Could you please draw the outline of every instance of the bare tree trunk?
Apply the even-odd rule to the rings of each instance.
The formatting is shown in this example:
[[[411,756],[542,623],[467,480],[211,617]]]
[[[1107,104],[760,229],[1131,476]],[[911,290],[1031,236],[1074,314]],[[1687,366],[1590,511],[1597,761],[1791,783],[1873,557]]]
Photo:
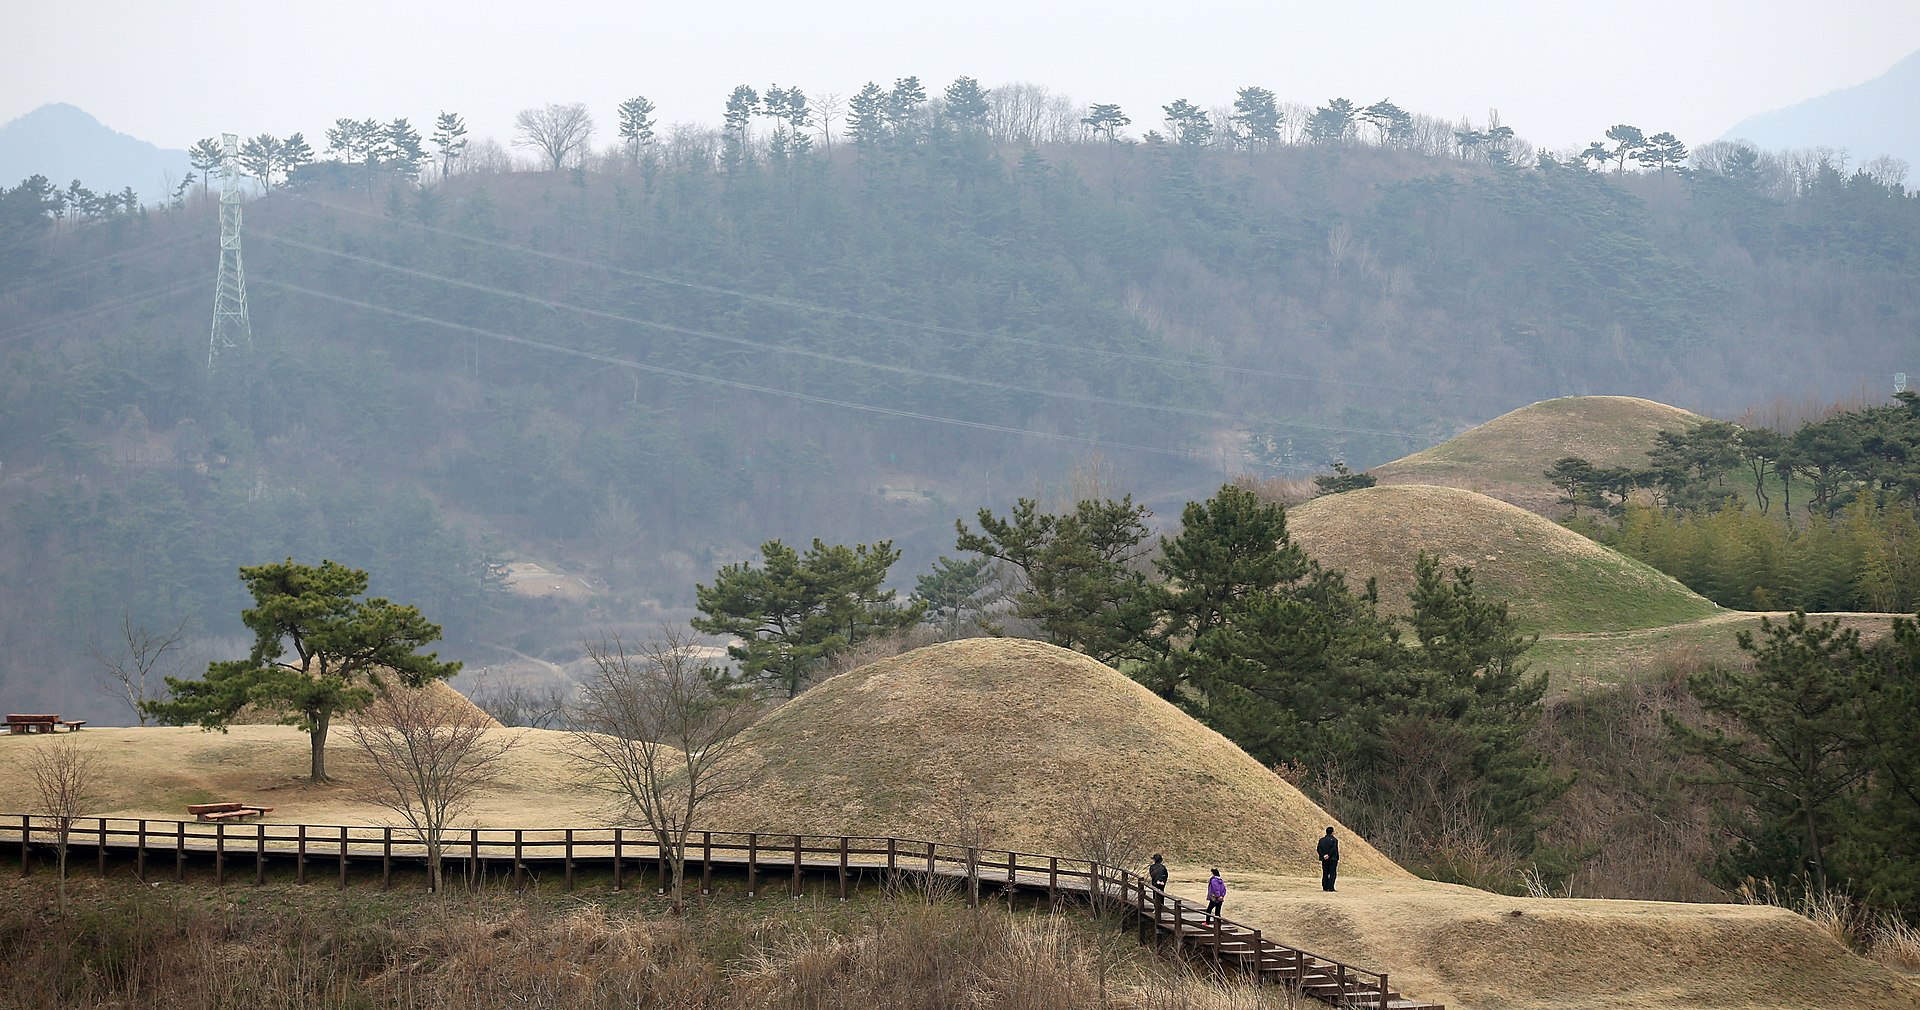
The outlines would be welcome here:
[[[310,763],[310,778],[313,783],[324,782],[328,780],[325,770],[325,745],[330,723],[330,713],[322,713],[315,717],[309,717],[314,729],[310,733],[311,758]]]

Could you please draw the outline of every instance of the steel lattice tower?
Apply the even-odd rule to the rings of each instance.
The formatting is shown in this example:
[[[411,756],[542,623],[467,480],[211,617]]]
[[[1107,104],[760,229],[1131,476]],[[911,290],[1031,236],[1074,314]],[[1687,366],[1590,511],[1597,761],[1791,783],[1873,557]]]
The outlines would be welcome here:
[[[209,349],[209,370],[213,369],[221,349],[252,348],[252,335],[245,290],[241,243],[242,206],[240,200],[237,134],[223,134],[222,180],[219,205],[220,235],[220,255]]]

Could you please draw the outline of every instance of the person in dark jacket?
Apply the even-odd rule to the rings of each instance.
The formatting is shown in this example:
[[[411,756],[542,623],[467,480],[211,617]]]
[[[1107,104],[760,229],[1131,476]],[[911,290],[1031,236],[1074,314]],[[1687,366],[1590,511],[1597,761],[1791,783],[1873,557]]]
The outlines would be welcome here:
[[[1168,882],[1169,872],[1161,854],[1156,853],[1152,857],[1149,873],[1150,882],[1158,890],[1164,892]]]
[[[1323,868],[1322,879],[1323,890],[1329,892],[1336,891],[1335,886],[1339,856],[1339,842],[1334,836],[1334,827],[1328,826],[1325,835],[1318,841],[1317,852]]]

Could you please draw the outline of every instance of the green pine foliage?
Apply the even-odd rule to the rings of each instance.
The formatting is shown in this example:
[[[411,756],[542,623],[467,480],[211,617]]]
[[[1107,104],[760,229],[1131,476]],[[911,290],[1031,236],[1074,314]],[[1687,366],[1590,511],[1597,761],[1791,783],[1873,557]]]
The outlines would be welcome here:
[[[388,683],[415,688],[456,675],[462,664],[439,661],[436,654],[418,651],[441,637],[441,627],[426,620],[417,607],[368,596],[368,573],[326,559],[314,567],[289,560],[238,569],[255,606],[241,612],[242,623],[256,636],[246,659],[211,662],[201,679],[165,678],[172,697],[145,704],[146,711],[164,723],[223,730],[250,705],[306,732],[311,738],[311,780],[325,781],[325,745],[333,718],[365,708]]]
[[[982,510],[977,534],[961,525],[958,549],[1005,561],[1024,574],[1025,584],[1014,597],[1014,612],[1056,643],[1108,660],[1268,764],[1341,770],[1351,788],[1339,808],[1350,823],[1416,825],[1432,830],[1414,846],[1438,844],[1440,835],[1475,837],[1501,851],[1525,855],[1534,848],[1543,809],[1566,788],[1527,736],[1539,719],[1547,678],[1529,673],[1522,658],[1535,639],[1516,632],[1504,602],[1482,596],[1468,567],[1444,573],[1434,557],[1418,558],[1409,648],[1394,621],[1378,613],[1373,592],[1354,593],[1340,573],[1320,567],[1289,539],[1284,507],[1231,484],[1206,501],[1187,504],[1178,534],[1160,538],[1151,580],[1139,567],[1144,515],[1131,501],[1082,501],[1073,512],[1054,516],[1023,500],[1007,520]]]

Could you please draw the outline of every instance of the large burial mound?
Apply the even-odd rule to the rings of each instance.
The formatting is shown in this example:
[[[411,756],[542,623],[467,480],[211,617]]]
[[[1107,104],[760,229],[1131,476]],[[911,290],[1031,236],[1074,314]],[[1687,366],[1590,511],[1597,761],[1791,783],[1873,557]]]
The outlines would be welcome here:
[[[1382,484],[1431,484],[1474,490],[1543,513],[1557,509],[1560,493],[1543,474],[1559,459],[1578,455],[1601,468],[1644,464],[1660,430],[1691,428],[1705,420],[1701,415],[1654,401],[1624,396],[1582,396],[1541,401],[1503,415],[1443,443],[1368,471]]]
[[[1409,875],[1230,742],[1115,670],[1077,653],[1034,641],[987,638],[925,647],[830,679],[765,718],[741,740],[753,786],[701,818],[719,827],[945,839],[970,821],[985,822],[988,845],[1040,853],[1072,854],[1068,825],[1081,790],[1138,805],[1150,846],[1176,859],[1317,876],[1313,844],[1329,824],[1344,837],[1342,871],[1357,876],[1405,878]]]
[[[1508,601],[1519,628],[1542,633],[1616,631],[1676,624],[1715,614],[1719,608],[1670,577],[1517,506],[1477,493],[1450,487],[1403,485],[1375,487],[1314,499],[1288,512],[1288,527],[1295,541],[1322,565],[1345,572],[1356,590],[1370,577],[1378,580],[1382,610],[1406,614],[1416,558],[1421,551],[1438,556],[1448,569],[1470,564],[1481,592]]]

